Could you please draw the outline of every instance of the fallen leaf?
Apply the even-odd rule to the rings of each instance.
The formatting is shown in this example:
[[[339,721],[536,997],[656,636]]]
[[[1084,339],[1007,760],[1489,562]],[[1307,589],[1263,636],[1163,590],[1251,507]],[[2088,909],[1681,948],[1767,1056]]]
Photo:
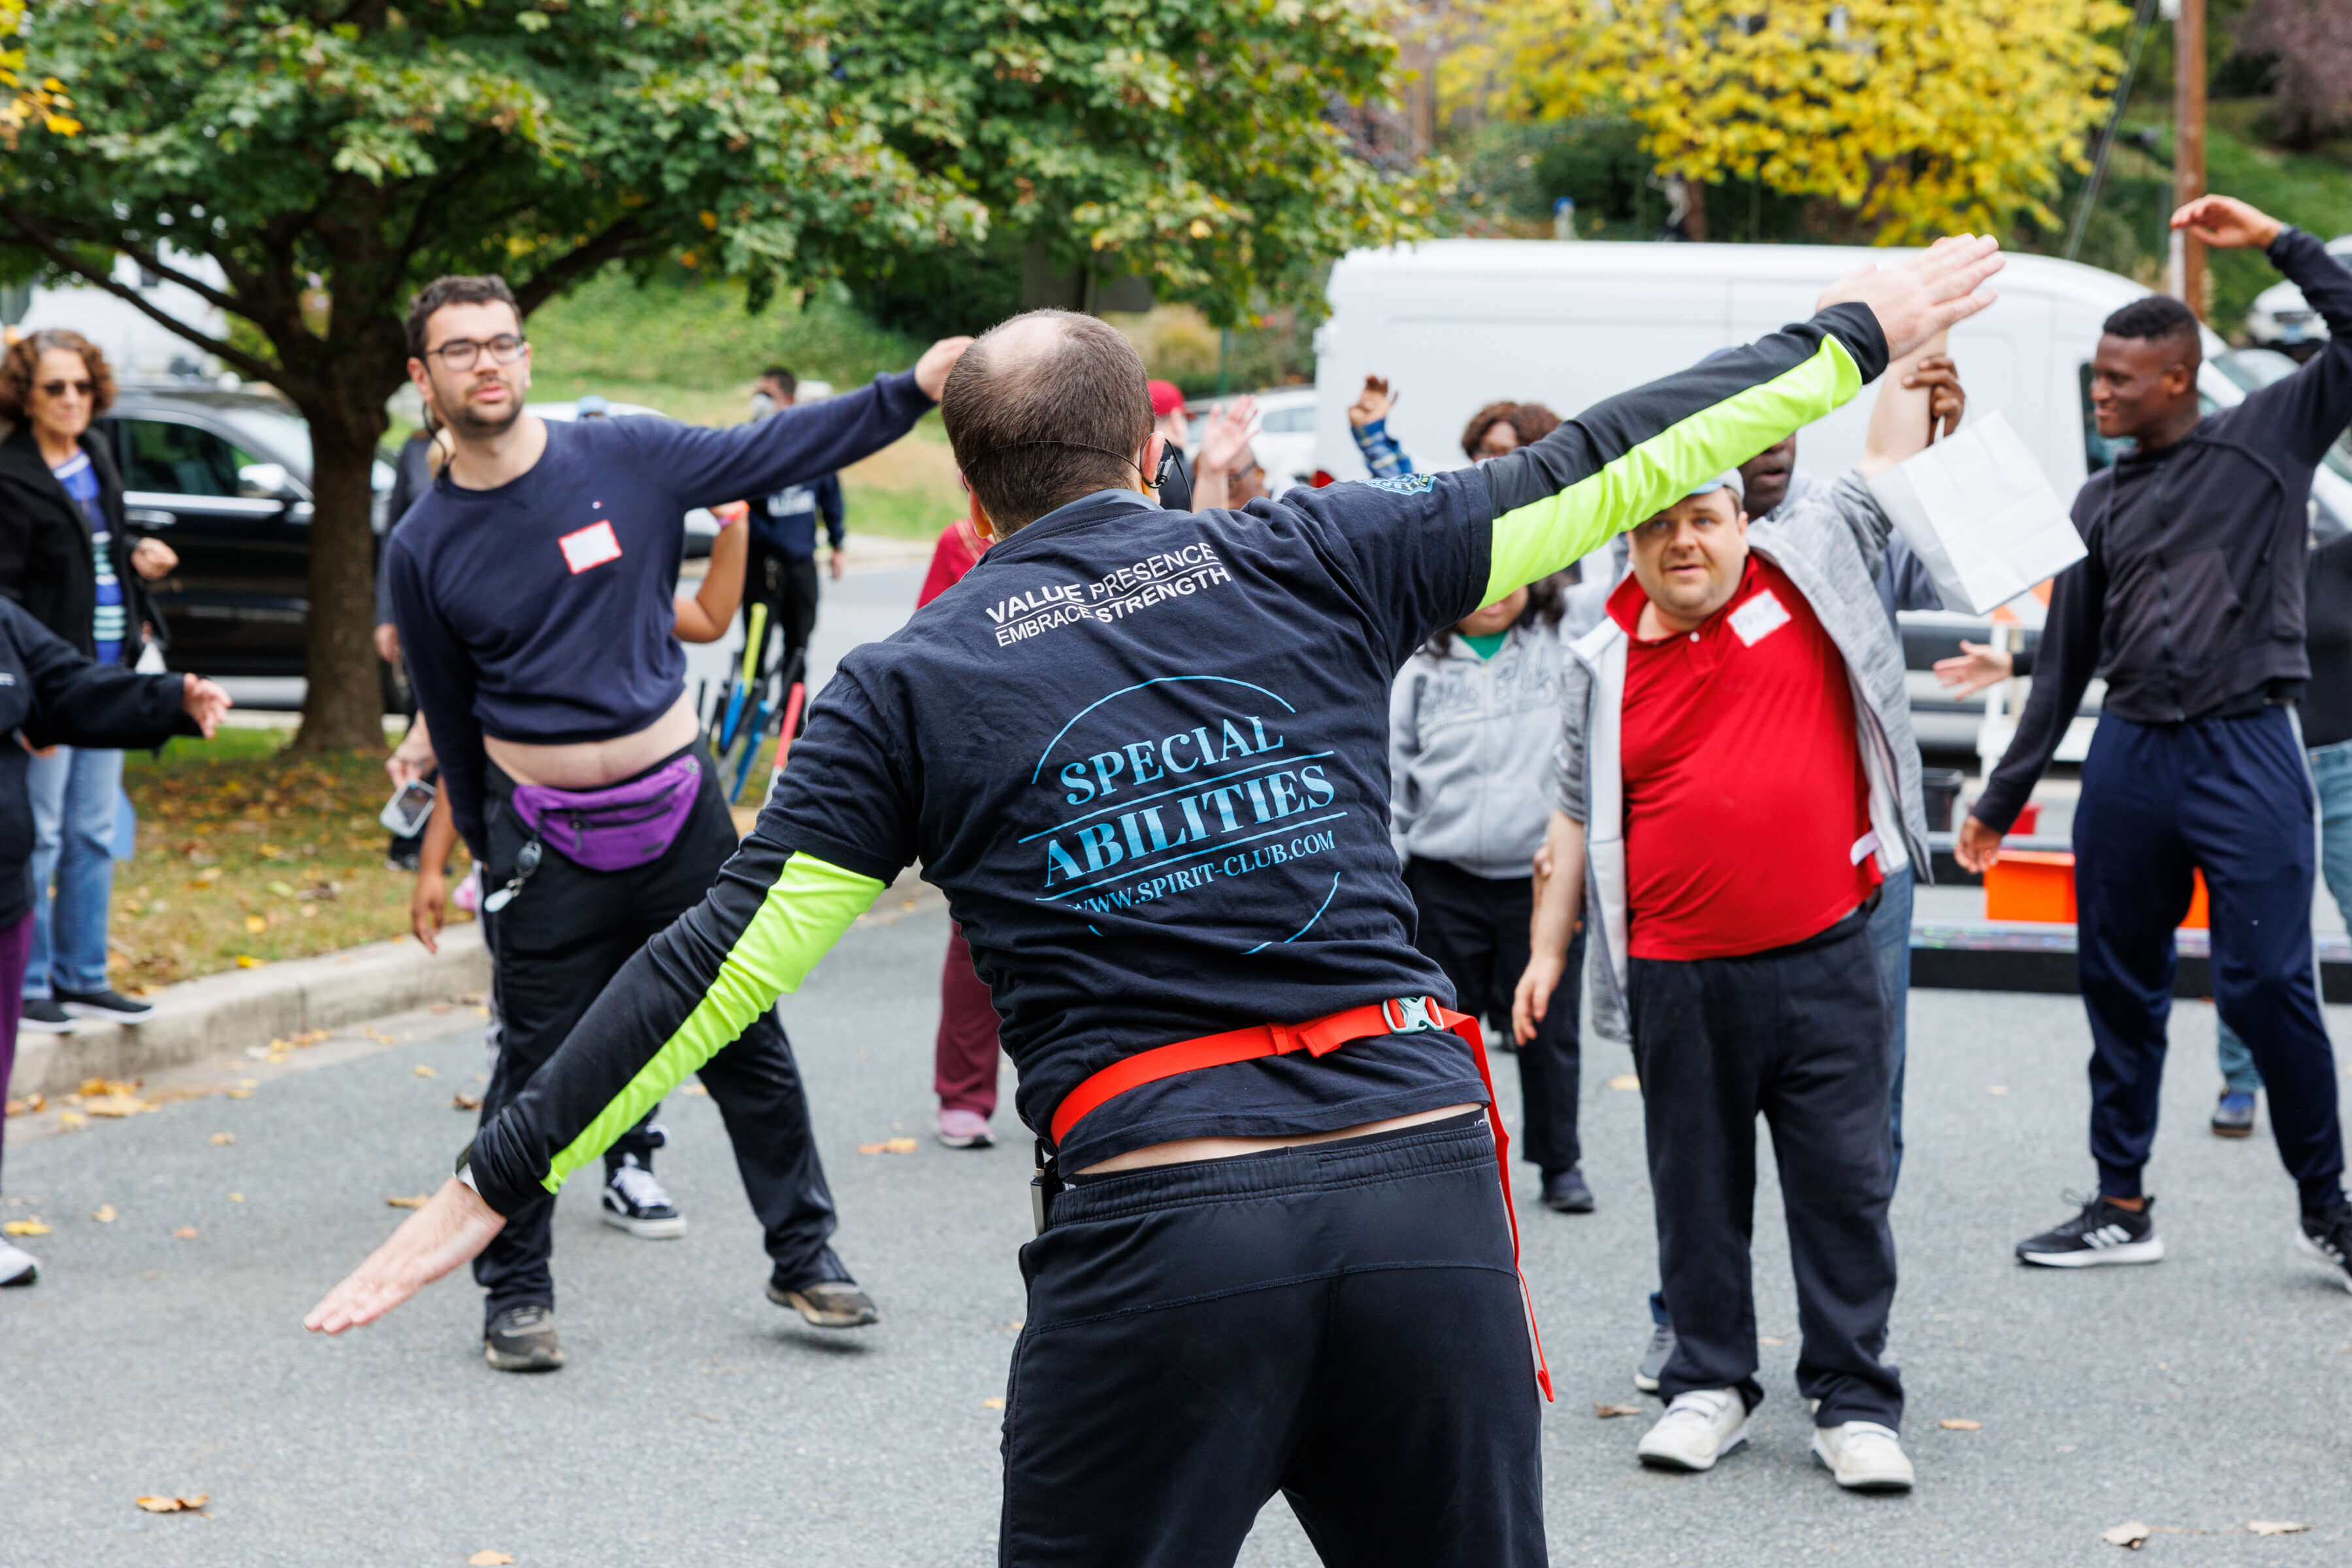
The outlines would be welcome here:
[[[118,1216],[116,1209],[110,1204],[100,1205],[90,1216],[94,1221],[103,1224],[110,1224],[114,1222]]]
[[[251,1097],[252,1092],[249,1089],[233,1088],[223,1091],[226,1097],[235,1100],[244,1100]]]
[[[159,1109],[154,1103],[128,1093],[110,1093],[94,1098],[86,1098],[82,1109],[89,1115],[116,1119],[125,1118]]]
[[[201,1510],[208,1500],[208,1494],[198,1494],[194,1496],[141,1496],[135,1500],[138,1508],[152,1513],[194,1512]]]
[[[460,1111],[477,1111],[481,1109],[482,1100],[479,1097],[459,1092],[453,1096],[452,1109]]]
[[[2311,1528],[2307,1525],[2297,1522],[2256,1520],[2250,1522],[2246,1527],[2250,1533],[2266,1536],[2305,1532]]]
[[[268,884],[268,890],[281,897],[293,897],[296,891],[290,885],[281,880],[274,880]]]
[[[424,1064],[416,1064],[413,1069],[414,1076],[420,1078],[430,1079],[437,1077],[437,1071],[430,1066]]]
[[[1981,1423],[1973,1419],[1960,1418],[1948,1418],[1940,1421],[1939,1426],[1944,1429],[1957,1431],[1977,1431],[1981,1429]]]
[[[261,966],[263,961],[257,959],[250,955],[239,954],[236,960],[236,965],[242,969],[249,969]]]
[[[2136,1521],[2111,1527],[2102,1533],[2102,1539],[2108,1543],[2137,1551],[2144,1544],[2152,1532],[2149,1526]]]
[[[87,1124],[87,1119],[82,1115],[73,1110],[68,1110],[59,1112],[58,1123],[61,1130],[69,1131],[79,1130]]]
[[[1005,1406],[1005,1400],[1000,1396],[990,1396],[982,1402],[984,1408],[993,1410],[1003,1410]]]
[[[42,1094],[35,1093],[21,1100],[12,1100],[5,1102],[5,1114],[9,1117],[28,1113],[37,1113],[46,1107],[46,1099]]]
[[[174,1237],[184,1239],[191,1239],[197,1238],[200,1233],[196,1227],[189,1226],[183,1226],[173,1232]]]
[[[233,1192],[227,1194],[228,1201],[240,1204],[246,1202],[246,1196],[242,1193]]]
[[[0,1225],[0,1231],[9,1236],[37,1237],[51,1234],[51,1228],[36,1216],[28,1219],[8,1221]]]
[[[684,1086],[678,1092],[688,1095],[707,1097],[709,1093],[707,1087],[698,1082]]]
[[[2010,1091],[2006,1086],[1997,1085],[1988,1086],[1988,1093],[1994,1096],[2007,1096]]]
[[[268,931],[268,923],[266,918],[259,915],[249,915],[245,918],[244,925],[248,933],[259,934]]]
[[[485,1549],[471,1555],[467,1561],[470,1568],[499,1568],[503,1565],[513,1564],[516,1560],[511,1554],[492,1549]]]
[[[218,1146],[234,1144],[236,1141],[236,1134],[228,1132],[220,1132],[212,1135],[210,1140],[213,1144]]]
[[[1639,1076],[1633,1074],[1622,1074],[1611,1078],[1608,1087],[1613,1090],[1629,1091],[1638,1091],[1640,1085]]]
[[[1639,1415],[1643,1413],[1642,1407],[1636,1405],[1594,1402],[1593,1408],[1596,1418],[1606,1420],[1615,1418]]]
[[[900,1154],[915,1152],[919,1146],[916,1138],[900,1136],[871,1143],[862,1143],[857,1146],[858,1153],[870,1155],[887,1153]]]
[[[408,1209],[422,1209],[429,1201],[429,1194],[421,1194],[409,1196],[393,1196],[386,1199],[388,1206]]]

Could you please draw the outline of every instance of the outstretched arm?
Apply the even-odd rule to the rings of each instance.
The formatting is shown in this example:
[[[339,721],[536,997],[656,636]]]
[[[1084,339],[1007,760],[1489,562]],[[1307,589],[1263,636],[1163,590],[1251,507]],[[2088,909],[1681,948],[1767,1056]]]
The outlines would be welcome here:
[[[2330,335],[2315,355],[2297,372],[2249,395],[2238,416],[2238,427],[2263,432],[2303,463],[2316,465],[2352,419],[2352,272],[2336,260],[2314,237],[2229,196],[2207,195],[2180,207],[2170,223],[2221,248],[2260,248],[2326,321]]]

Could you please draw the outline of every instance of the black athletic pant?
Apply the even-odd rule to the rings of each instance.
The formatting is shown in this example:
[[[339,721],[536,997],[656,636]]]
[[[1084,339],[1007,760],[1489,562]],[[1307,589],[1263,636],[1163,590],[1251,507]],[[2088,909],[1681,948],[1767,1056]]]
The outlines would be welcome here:
[[[1281,1489],[1326,1563],[1354,1568],[1540,1568],[1547,1561],[1541,1513],[1539,1397],[1490,1137],[1481,1113],[1369,1137],[1111,1175],[1078,1184],[1056,1200],[1049,1230],[1021,1251],[1029,1306],[1013,1363],[1003,1430],[1005,1484],[999,1560],[1007,1568],[1202,1568],[1232,1563],[1262,1506]]]
[[[1865,912],[1858,910],[1818,936],[1751,956],[1689,961],[1630,960],[1629,998],[1636,1065],[1641,1079],[1663,1279],[1677,1342],[1659,1390],[1668,1399],[1690,1390],[1737,1386],[1750,1409],[1760,1402],[1751,1265],[1758,1114],[1769,1122],[1784,1198],[1803,1343],[1796,1373],[1802,1395],[1819,1400],[1818,1426],[1861,1419],[1898,1426],[1903,1401],[1897,1371],[1880,1361],[1897,1276],[1887,1213],[1895,1180],[1889,1114],[1892,1061],[1887,1012]]]
[[[515,1097],[559,1047],[612,977],[647,940],[701,901],[739,842],[714,771],[698,746],[704,777],[693,812],[667,854],[641,868],[613,873],[591,872],[543,846],[539,866],[506,908],[485,918],[503,1024],[502,1047],[480,1113],[485,1123]],[[719,1108],[779,1281],[790,1286],[849,1277],[826,1243],[837,1225],[791,1047],[772,1012],[703,1066],[698,1075]],[[473,1266],[476,1281],[488,1292],[486,1317],[526,1302],[552,1306],[551,1197],[515,1212]],[[513,782],[494,767],[488,773],[487,894],[507,885],[528,834],[509,803]]]
[[[1404,879],[1420,912],[1414,945],[1443,970],[1456,990],[1455,1010],[1482,1019],[1491,1042],[1510,1042],[1513,996],[1528,962],[1532,882],[1528,878],[1486,879],[1445,862],[1414,858],[1407,863]],[[1579,1133],[1580,1059],[1579,1009],[1584,938],[1579,932],[1570,948],[1566,973],[1533,1041],[1517,1050],[1524,1115],[1518,1152],[1547,1176],[1576,1168],[1581,1163]]]
[[[767,604],[769,625],[781,630],[782,641],[775,668],[789,668],[796,652],[805,650],[812,636],[820,597],[818,569],[814,555],[801,557],[788,554],[754,534],[750,537],[745,566],[746,579],[741,612],[748,635],[752,605],[759,601]]]

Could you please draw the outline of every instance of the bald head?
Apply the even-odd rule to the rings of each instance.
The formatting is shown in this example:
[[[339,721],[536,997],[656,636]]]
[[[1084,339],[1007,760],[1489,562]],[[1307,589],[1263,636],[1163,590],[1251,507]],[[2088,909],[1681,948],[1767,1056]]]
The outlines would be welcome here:
[[[950,374],[941,400],[942,416],[959,467],[1000,537],[1084,495],[1106,489],[1139,487],[1149,479],[1139,468],[1153,422],[1142,362],[1126,338],[1098,319],[1063,310],[1035,310],[1010,319],[979,338]]]

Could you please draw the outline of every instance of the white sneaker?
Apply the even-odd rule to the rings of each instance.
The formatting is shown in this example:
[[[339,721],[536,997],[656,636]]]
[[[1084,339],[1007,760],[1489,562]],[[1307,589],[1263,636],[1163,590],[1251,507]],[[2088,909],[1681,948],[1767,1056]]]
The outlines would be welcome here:
[[[1748,1440],[1748,1411],[1736,1388],[1688,1391],[1675,1397],[1664,1415],[1637,1445],[1637,1455],[1643,1464],[1655,1468],[1700,1473],[1712,1468],[1719,1458]]]
[[[1859,1420],[1814,1429],[1811,1448],[1817,1460],[1830,1469],[1841,1488],[1868,1492],[1899,1492],[1911,1490],[1916,1480],[1913,1465],[1902,1450],[1895,1432],[1881,1424]]]
[[[611,1172],[600,1203],[604,1222],[639,1238],[666,1239],[679,1237],[686,1234],[686,1222],[655,1176],[632,1155],[623,1155],[620,1166]]]
[[[28,1286],[36,1282],[38,1274],[37,1259],[5,1239],[0,1239],[0,1288]]]

